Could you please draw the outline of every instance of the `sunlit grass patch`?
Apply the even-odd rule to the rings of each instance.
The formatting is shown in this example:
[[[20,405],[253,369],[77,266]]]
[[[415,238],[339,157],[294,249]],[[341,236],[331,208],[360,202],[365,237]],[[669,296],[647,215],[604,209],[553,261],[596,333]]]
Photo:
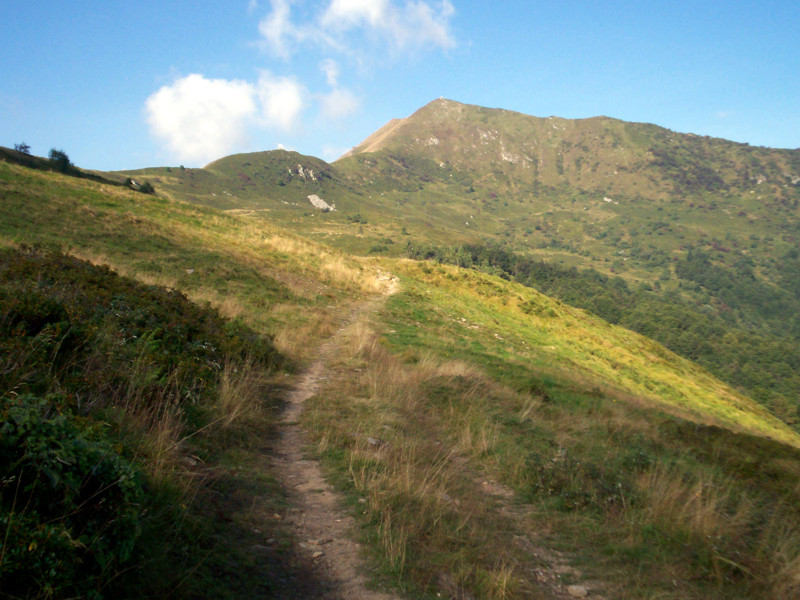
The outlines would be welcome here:
[[[441,265],[399,261],[396,268],[407,275],[407,293],[393,297],[390,302],[401,322],[389,339],[403,347],[414,337],[413,344],[437,350],[447,356],[469,356],[490,367],[506,360],[537,365],[541,369],[565,374],[571,368],[573,376],[605,386],[610,383],[620,391],[697,421],[716,423],[739,430],[751,430],[800,446],[800,437],[761,406],[731,389],[694,364],[667,351],[655,342],[624,329],[612,326],[596,317],[548,298],[531,289],[480,273]],[[515,374],[506,372],[502,377],[511,382]],[[536,310],[522,310],[533,304]]]
[[[475,439],[453,440],[454,432],[475,427],[474,422],[453,428],[433,409],[427,389],[432,381],[480,377],[477,370],[459,361],[441,361],[427,354],[405,363],[388,352],[378,336],[362,322],[351,327],[334,364],[333,377],[317,397],[310,400],[304,420],[313,436],[315,450],[325,458],[363,518],[375,528],[369,538],[380,550],[381,559],[391,577],[426,592],[454,593],[471,590],[485,598],[513,598],[513,591],[530,590],[532,585],[511,566],[529,561],[502,533],[512,529],[507,519],[493,512],[494,497],[481,490],[481,479],[468,468],[466,458],[470,452],[484,452],[479,426]]]
[[[664,349],[583,317],[583,312],[554,305],[555,316],[537,315],[534,326],[514,310],[513,296],[484,302],[474,292],[481,284],[459,274],[422,265],[433,278],[432,285],[405,279],[402,292],[388,300],[381,337],[364,324],[355,327],[337,360],[337,379],[314,401],[307,421],[311,430],[319,430],[317,450],[332,461],[369,506],[368,517],[394,533],[375,543],[395,566],[415,581],[414,546],[397,503],[437,515],[442,507],[411,502],[409,495],[388,493],[397,480],[408,482],[418,456],[428,456],[422,463],[432,468],[443,451],[451,452],[457,474],[436,474],[449,497],[465,501],[452,490],[465,474],[496,479],[495,499],[516,506],[510,531],[564,549],[587,578],[600,579],[608,590],[626,590],[630,598],[661,594],[664,598],[791,597],[794,534],[768,524],[778,510],[784,523],[796,522],[799,506],[782,502],[796,488],[797,450],[759,434],[760,428],[721,428],[724,419],[712,409],[732,398],[731,411],[748,410],[749,403],[693,366],[673,359]],[[618,342],[627,361],[643,370],[633,382],[592,366],[610,356]],[[682,372],[702,402],[689,411],[668,402],[674,392],[669,369]],[[479,566],[466,579],[453,561],[437,563],[442,579],[477,591],[487,563],[475,558]],[[457,526],[440,517],[438,523],[483,535],[508,515],[491,502],[481,505],[482,523]],[[470,552],[470,536],[455,536],[460,542],[443,553]],[[536,584],[515,568],[512,587]],[[401,447],[405,470],[394,469],[391,457]],[[666,387],[640,392],[642,381],[659,382]],[[585,352],[570,336],[588,339]],[[770,544],[781,551],[772,554],[762,551]],[[495,593],[500,593],[502,576],[496,576]],[[423,476],[414,485],[426,491]],[[426,432],[422,441],[409,433]]]

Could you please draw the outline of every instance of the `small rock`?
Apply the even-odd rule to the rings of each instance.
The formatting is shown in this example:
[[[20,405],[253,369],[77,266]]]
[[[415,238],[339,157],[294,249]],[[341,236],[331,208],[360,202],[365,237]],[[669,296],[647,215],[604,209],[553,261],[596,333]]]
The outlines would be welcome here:
[[[200,462],[196,457],[192,456],[182,456],[179,461],[185,466],[190,468],[195,466],[199,464]]]
[[[578,585],[571,585],[567,587],[567,592],[571,597],[578,598],[583,598],[588,596],[588,591],[585,587]]]

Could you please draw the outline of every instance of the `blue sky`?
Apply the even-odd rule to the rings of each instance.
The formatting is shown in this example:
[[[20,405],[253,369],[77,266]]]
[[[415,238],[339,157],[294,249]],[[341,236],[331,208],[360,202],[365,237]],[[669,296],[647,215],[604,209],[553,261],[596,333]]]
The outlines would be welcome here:
[[[581,118],[603,115],[758,145],[800,148],[800,2],[598,1],[334,0],[121,1],[19,2],[0,0],[0,146],[26,141],[34,154],[45,155],[54,147],[65,150],[79,167],[109,170],[164,165],[200,166],[230,153],[285,148],[333,160],[391,119],[406,116],[437,97],[542,116]]]

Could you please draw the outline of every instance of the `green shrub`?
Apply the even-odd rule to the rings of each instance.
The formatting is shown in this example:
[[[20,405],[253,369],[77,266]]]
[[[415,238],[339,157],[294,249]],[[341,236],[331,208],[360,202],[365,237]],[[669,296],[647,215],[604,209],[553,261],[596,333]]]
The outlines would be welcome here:
[[[199,431],[207,432],[218,415],[220,381],[226,364],[249,364],[259,371],[282,362],[269,337],[257,335],[240,321],[228,322],[213,309],[196,306],[178,291],[144,285],[59,252],[28,249],[0,251],[0,598],[139,597],[129,590],[146,589],[157,596],[188,575],[173,564],[167,573],[155,573],[157,561],[183,556],[188,546],[208,546],[209,541],[196,542],[190,535],[191,488],[181,487],[182,472],[175,447]]]
[[[74,168],[73,164],[66,153],[64,151],[53,148],[49,153],[49,159],[53,169],[62,173],[70,173]]]
[[[132,552],[140,531],[139,519],[143,480],[137,471],[116,452],[98,425],[59,412],[64,402],[60,399],[23,395],[18,397],[6,396],[0,398],[0,528],[0,588],[12,597],[69,597],[77,595],[100,597],[100,589],[124,567]]]
[[[140,185],[138,191],[142,193],[153,195],[155,194],[155,189],[153,185],[149,182],[146,181]]]

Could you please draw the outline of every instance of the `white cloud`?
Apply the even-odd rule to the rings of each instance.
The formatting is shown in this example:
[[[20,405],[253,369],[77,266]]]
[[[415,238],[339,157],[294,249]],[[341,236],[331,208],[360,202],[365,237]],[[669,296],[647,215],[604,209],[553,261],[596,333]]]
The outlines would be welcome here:
[[[455,41],[450,31],[449,22],[455,13],[452,3],[448,0],[444,0],[438,12],[433,9],[428,3],[420,1],[407,3],[405,7],[401,21],[394,24],[391,30],[399,47],[414,46],[423,46],[429,44],[443,48],[450,48],[455,46]]]
[[[337,62],[327,57],[320,65],[320,68],[325,75],[329,86],[334,87],[337,85],[340,74],[340,69]]]
[[[323,118],[333,121],[341,121],[356,113],[361,105],[360,100],[349,90],[342,88],[335,88],[327,94],[320,97],[320,113]]]
[[[256,84],[239,80],[210,79],[198,74],[189,75],[159,89],[145,101],[146,118],[152,135],[163,143],[178,160],[194,163],[204,163],[249,146],[249,131],[258,128],[270,128],[288,132],[298,127],[305,104],[306,89],[292,78],[274,76],[263,71]]]
[[[454,5],[448,0],[441,0],[437,9],[430,2],[421,0],[406,0],[401,3],[390,0],[332,0],[320,21],[322,28],[327,31],[343,33],[360,28],[370,33],[380,34],[380,38],[390,40],[395,48],[400,50],[431,45],[443,48],[455,47],[455,40],[450,30],[450,22],[455,13]]]
[[[172,154],[179,159],[191,162],[204,162],[223,156],[235,148],[246,144],[248,139],[247,127],[248,121],[256,112],[253,86],[247,82],[236,80],[208,79],[198,74],[192,74],[158,90],[147,99],[145,106],[146,114],[151,133],[163,142]]]
[[[263,121],[267,126],[274,127],[290,132],[298,126],[301,113],[305,105],[306,88],[295,79],[288,77],[277,77],[265,71],[261,75],[256,87],[257,94],[260,101]]]
[[[333,0],[322,17],[321,23],[324,27],[345,28],[353,26],[369,25],[377,28],[385,18],[390,7],[388,0]]]
[[[332,89],[327,93],[318,96],[321,117],[325,120],[339,122],[356,113],[361,106],[361,101],[349,89],[339,86],[340,68],[337,62],[329,58],[320,62],[320,69],[325,75],[327,83]]]
[[[299,31],[291,21],[290,5],[288,0],[271,0],[272,12],[259,23],[259,31],[267,47],[273,54],[282,58],[287,58],[290,54],[290,43],[301,36]]]
[[[365,49],[353,47],[357,42],[352,33],[360,31],[368,35],[373,43],[386,44],[394,50],[405,50],[432,46],[447,49],[456,45],[450,24],[455,12],[451,0],[330,0],[326,8],[319,18],[296,22],[292,18],[291,3],[303,4],[297,0],[271,0],[272,11],[258,24],[263,46],[275,56],[288,60],[296,44],[308,42],[327,49],[353,55],[363,53]]]
[[[362,104],[361,99],[341,83],[342,69],[333,56],[361,66],[371,63],[370,58],[392,53],[435,47],[446,49],[456,45],[450,24],[455,13],[451,0],[330,0],[311,2],[307,0],[269,0],[269,13],[259,23],[260,47],[287,61],[300,44],[312,45],[321,53],[319,67],[325,78],[329,89],[328,93],[311,93],[297,78],[278,76],[264,70],[256,81],[211,79],[199,74],[188,75],[160,88],[145,101],[145,112],[150,131],[173,155],[183,161],[198,163],[248,148],[251,132],[261,129],[275,129],[288,133],[297,133],[304,113],[311,104],[317,109],[317,118],[330,122],[340,122],[358,111]],[[250,14],[260,10],[266,2],[248,0],[247,9]]]

